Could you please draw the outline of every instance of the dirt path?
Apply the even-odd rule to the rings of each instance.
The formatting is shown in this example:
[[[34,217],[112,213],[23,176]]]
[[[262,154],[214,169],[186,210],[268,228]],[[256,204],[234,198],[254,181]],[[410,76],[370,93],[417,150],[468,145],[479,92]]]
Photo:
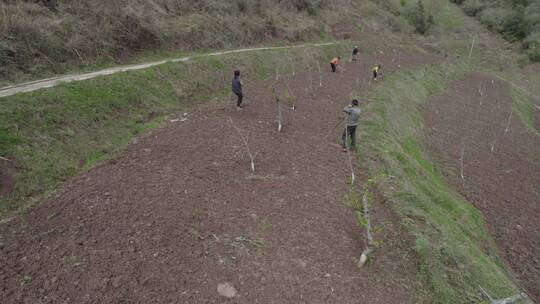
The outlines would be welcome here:
[[[131,65],[109,68],[89,73],[62,76],[23,83],[1,88],[0,89],[0,98],[9,96],[21,93],[34,91],[46,88],[54,87],[62,83],[67,83],[77,81],[81,81],[103,76],[111,75],[116,73],[144,69],[155,66],[173,62],[181,62],[188,61],[195,58],[226,55],[227,54],[250,52],[269,50],[290,49],[297,48],[325,46],[335,44],[333,43],[322,43],[318,44],[306,44],[293,46],[273,47],[248,48],[204,54],[193,56],[183,57],[174,59],[157,61],[139,64]]]
[[[336,130],[327,141],[323,138],[342,116],[341,110],[349,101],[349,95],[355,85],[367,90],[366,65],[358,63],[347,67],[345,75],[331,74],[325,66],[322,88],[314,81],[314,93],[306,97],[309,76],[305,73],[293,78],[290,87],[298,98],[296,111],[285,109],[284,132],[276,132],[276,109],[270,89],[271,81],[254,84],[247,89],[247,105],[243,111],[236,111],[231,104],[209,104],[193,109],[187,121],[173,123],[137,140],[119,157],[69,181],[57,195],[32,210],[22,219],[0,225],[0,298],[2,303],[359,303],[415,303],[416,265],[407,233],[400,228],[399,221],[384,202],[374,202],[373,220],[377,239],[383,246],[376,251],[376,260],[365,269],[354,266],[364,245],[364,232],[356,222],[353,210],[344,204],[349,172],[345,154],[336,143],[341,130]],[[248,160],[240,139],[228,121],[229,117],[249,135],[251,148],[256,152],[257,175],[250,174]],[[232,284],[239,293],[229,301],[217,293],[217,286],[224,281]],[[401,65],[406,68],[423,62],[418,56],[403,55]],[[391,58],[384,58],[383,65],[392,70]],[[278,91],[283,89],[283,78],[278,84]]]
[[[451,168],[453,172],[447,176],[449,181],[471,202],[484,214],[490,230],[502,252],[503,258],[515,273],[519,281],[536,300],[540,299],[540,207],[540,138],[528,132],[516,113],[512,113],[512,102],[509,85],[494,77],[473,74],[469,77],[455,83],[448,92],[434,98],[425,108],[426,127],[428,134],[427,146],[431,147],[434,154],[446,168]],[[461,154],[463,148],[463,181],[461,177]],[[479,87],[482,92],[482,97],[478,91]]]

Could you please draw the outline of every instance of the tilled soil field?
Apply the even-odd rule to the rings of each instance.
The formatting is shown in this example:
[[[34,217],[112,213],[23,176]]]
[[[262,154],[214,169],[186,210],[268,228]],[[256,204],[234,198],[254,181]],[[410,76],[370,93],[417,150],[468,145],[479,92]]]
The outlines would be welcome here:
[[[373,202],[373,219],[377,237],[384,245],[375,252],[375,258],[366,268],[358,269],[355,264],[364,246],[364,231],[356,222],[354,211],[344,203],[349,173],[346,153],[337,144],[342,128],[331,130],[342,116],[342,108],[350,102],[349,95],[355,86],[367,89],[367,63],[348,63],[343,75],[330,73],[324,66],[323,86],[319,87],[317,70],[277,81],[278,92],[283,92],[287,80],[297,99],[296,112],[284,106],[284,130],[278,134],[276,125],[277,110],[271,88],[274,80],[247,85],[245,110],[237,111],[231,103],[213,103],[193,108],[185,121],[179,120],[138,139],[119,157],[67,182],[54,196],[31,210],[21,218],[0,225],[0,299],[2,303],[347,303],[414,303],[416,265],[407,233],[400,229],[399,221],[384,202]],[[230,120],[249,140],[250,148],[255,155],[256,173],[251,173],[245,146]],[[401,55],[401,66],[408,67],[420,64],[425,60],[417,55]],[[395,63],[388,57],[381,60],[389,73]],[[309,78],[313,79],[313,90],[307,93]]]
[[[447,178],[465,197],[483,212],[490,230],[500,248],[505,262],[513,269],[518,281],[537,301],[540,297],[540,138],[528,131],[516,113],[512,113],[512,102],[509,85],[494,78],[478,74],[473,74],[468,77],[455,83],[448,92],[439,95],[426,105],[425,112],[427,140],[426,144],[443,166],[451,170],[447,172]]]

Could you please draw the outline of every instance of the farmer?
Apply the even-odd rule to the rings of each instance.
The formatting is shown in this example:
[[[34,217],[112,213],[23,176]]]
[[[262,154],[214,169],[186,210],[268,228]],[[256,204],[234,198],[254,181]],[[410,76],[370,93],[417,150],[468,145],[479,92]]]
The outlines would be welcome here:
[[[358,60],[358,56],[359,52],[358,46],[356,46],[353,48],[352,55],[352,61],[356,61]]]
[[[242,88],[243,84],[240,75],[240,70],[235,70],[234,73],[234,77],[232,80],[232,91],[237,97],[237,109],[242,109],[243,93]]]
[[[341,59],[341,58],[339,55],[338,57],[334,57],[331,61],[330,63],[331,65],[332,72],[334,72],[335,74],[338,65]]]
[[[347,152],[347,142],[349,136],[351,139],[351,150],[355,150],[356,146],[356,129],[358,124],[359,116],[361,111],[358,107],[359,103],[357,99],[353,99],[351,104],[344,108],[344,111],[347,115],[347,121],[346,128],[342,135],[342,142],[343,150]]]
[[[372,71],[373,71],[373,80],[377,80],[377,78],[380,73],[381,68],[382,68],[380,64],[379,64],[375,66]]]

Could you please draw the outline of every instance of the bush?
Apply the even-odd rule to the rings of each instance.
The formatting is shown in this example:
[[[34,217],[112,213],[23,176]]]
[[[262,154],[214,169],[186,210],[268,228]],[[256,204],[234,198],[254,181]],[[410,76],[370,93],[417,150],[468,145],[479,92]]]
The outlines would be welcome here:
[[[526,53],[529,59],[530,60],[534,62],[540,62],[540,46],[539,44],[535,44],[534,46],[529,48]]]
[[[481,22],[488,27],[488,29],[501,33],[503,31],[504,25],[511,15],[511,12],[505,9],[501,8],[487,8],[480,13],[479,16]]]
[[[524,0],[506,0],[496,1],[474,0],[450,0],[461,6],[466,14],[479,18],[481,22],[491,30],[502,34],[505,39],[511,42],[516,42],[521,41],[524,51],[528,54],[529,58],[537,58],[537,52],[536,45],[540,44],[540,35],[533,34],[540,31],[540,1]]]
[[[422,1],[423,0],[419,0],[416,6],[411,7],[407,13],[407,17],[410,22],[414,27],[416,32],[420,34],[425,34],[433,23],[433,17],[430,15],[428,16],[425,11]]]
[[[487,6],[479,0],[466,0],[463,4],[463,9],[466,14],[470,16],[475,16],[479,14],[481,10],[482,10]]]

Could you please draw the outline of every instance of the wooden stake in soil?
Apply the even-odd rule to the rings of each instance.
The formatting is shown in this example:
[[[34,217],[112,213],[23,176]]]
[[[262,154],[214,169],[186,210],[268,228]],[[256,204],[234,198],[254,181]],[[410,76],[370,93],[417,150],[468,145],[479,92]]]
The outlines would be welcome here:
[[[462,180],[466,180],[464,178],[464,157],[465,145],[465,141],[463,140],[462,142],[460,154],[460,175]]]
[[[483,95],[484,97],[482,86],[481,84],[478,88],[477,86],[477,90],[480,96],[480,105],[482,105],[483,101]]]
[[[286,83],[288,94],[289,92],[289,96],[292,106],[291,105],[292,110],[296,110],[296,105],[295,107],[296,101],[296,97],[290,88],[289,82]]]
[[[348,142],[349,138],[348,126],[347,124],[348,118],[346,115],[345,120],[345,131],[346,133],[345,144],[347,151],[349,163],[349,165],[351,173],[351,188],[354,186],[355,182],[355,174],[352,159],[350,146]]]
[[[471,59],[473,51],[473,49],[475,45],[475,41],[476,37],[473,37],[473,38],[470,51],[469,55],[469,59]]]
[[[507,123],[506,128],[504,134],[506,135],[508,132],[510,128],[511,121],[513,113],[513,111],[511,108],[509,116],[507,120]]]
[[[320,62],[317,60],[318,67],[319,77],[319,86],[322,87],[322,74]]]
[[[249,144],[249,139],[248,135],[246,135],[242,134],[241,130],[235,125],[232,119],[232,117],[229,117],[229,121],[239,136],[242,140],[244,144],[249,157],[250,157],[251,166],[251,170],[254,174],[255,170],[255,158],[257,155],[257,153],[253,154],[250,149]]]
[[[282,128],[282,116],[281,103],[279,98],[277,94],[275,86],[272,86],[272,88],[273,94],[277,104],[278,110],[278,132],[281,132]]]
[[[367,193],[367,189],[365,189],[363,194],[362,201],[364,217],[366,221],[366,233],[367,243],[366,247],[362,253],[357,264],[359,268],[363,267],[367,261],[369,255],[372,251],[373,237],[371,231],[371,225],[369,207],[368,197]]]
[[[290,63],[291,61],[292,71],[292,76],[294,77],[296,75],[295,64],[292,58],[290,56],[289,58]]]

